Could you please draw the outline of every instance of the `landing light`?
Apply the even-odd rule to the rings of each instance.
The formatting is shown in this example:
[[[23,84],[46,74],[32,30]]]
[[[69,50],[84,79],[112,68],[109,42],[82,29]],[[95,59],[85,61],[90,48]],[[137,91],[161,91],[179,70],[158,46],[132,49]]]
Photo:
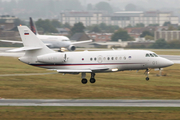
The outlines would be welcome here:
[[[119,69],[116,68],[112,69],[113,72],[118,71],[118,70]]]
[[[61,50],[62,52],[66,50],[67,49],[63,47],[62,49],[61,47]]]

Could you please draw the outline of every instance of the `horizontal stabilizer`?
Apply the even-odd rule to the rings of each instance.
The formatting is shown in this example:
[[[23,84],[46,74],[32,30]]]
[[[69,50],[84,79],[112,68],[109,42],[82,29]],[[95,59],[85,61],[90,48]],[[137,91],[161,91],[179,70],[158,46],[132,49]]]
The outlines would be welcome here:
[[[89,70],[73,70],[61,69],[62,70],[57,70],[58,73],[91,73],[93,71]]]
[[[8,40],[0,40],[1,42],[5,42],[12,43],[13,44],[18,43],[22,44],[23,42],[22,41],[18,41]]]
[[[19,52],[24,51],[35,50],[42,49],[42,47],[23,47],[19,48],[10,50],[7,51],[9,52]]]
[[[22,44],[24,43],[21,41],[9,40],[0,40],[0,42],[5,42],[15,44],[15,43]],[[44,43],[46,46],[51,47],[53,45],[50,43]]]

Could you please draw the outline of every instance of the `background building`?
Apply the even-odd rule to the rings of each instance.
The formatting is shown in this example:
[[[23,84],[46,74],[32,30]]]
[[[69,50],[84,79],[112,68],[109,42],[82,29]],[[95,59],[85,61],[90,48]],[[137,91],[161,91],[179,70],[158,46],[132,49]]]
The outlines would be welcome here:
[[[7,15],[3,15],[1,16],[0,17],[0,29],[3,30],[9,30],[14,28],[15,27],[14,20],[18,18],[16,17]]]
[[[106,42],[111,41],[111,39],[112,33],[87,33],[88,36],[93,40],[95,41],[93,42]]]
[[[161,39],[165,39],[166,41],[179,40],[180,38],[180,31],[155,31],[155,37],[154,35],[155,39],[156,40]]]
[[[3,15],[1,16],[0,17],[0,39],[11,40],[9,39],[14,40],[20,40],[19,33],[15,25],[15,19],[17,19],[17,17],[7,15]]]
[[[129,25],[134,26],[135,26],[140,23],[142,23],[146,26],[153,24],[157,24],[161,26],[166,22],[171,22],[171,24],[179,24],[179,19],[176,15],[175,17],[171,12],[150,11],[145,12],[139,11],[126,11],[118,12],[111,14],[109,14],[105,12],[86,12],[68,11],[66,12],[62,12],[60,16],[60,20],[64,25],[64,23],[68,23],[73,26],[76,23],[81,22],[86,26],[90,26],[94,24],[97,24],[104,23],[108,25],[118,25],[118,26],[123,28],[129,26]]]

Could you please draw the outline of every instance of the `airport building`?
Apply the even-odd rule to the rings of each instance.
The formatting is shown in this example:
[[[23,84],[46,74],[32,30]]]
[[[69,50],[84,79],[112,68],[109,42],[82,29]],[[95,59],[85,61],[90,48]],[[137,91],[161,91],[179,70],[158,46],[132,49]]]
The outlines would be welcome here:
[[[94,24],[97,24],[104,23],[108,25],[118,25],[118,26],[123,28],[128,26],[129,25],[134,26],[139,23],[143,23],[146,27],[147,26],[151,24],[158,24],[161,26],[166,22],[171,22],[171,24],[179,24],[179,20],[178,16],[174,16],[171,12],[150,11],[145,12],[139,11],[126,11],[118,12],[111,14],[106,13],[108,12],[94,12],[74,11],[67,11],[65,12],[61,12],[60,16],[60,20],[64,25],[64,23],[68,23],[73,26],[76,23],[81,22],[86,26],[90,26]]]

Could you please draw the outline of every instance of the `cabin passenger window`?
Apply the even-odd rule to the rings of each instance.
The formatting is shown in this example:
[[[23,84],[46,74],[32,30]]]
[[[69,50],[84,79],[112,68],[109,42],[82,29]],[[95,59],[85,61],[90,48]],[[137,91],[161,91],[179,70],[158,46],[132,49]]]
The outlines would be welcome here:
[[[115,60],[118,60],[118,57],[115,57]]]
[[[107,59],[108,60],[110,60],[109,56]]]
[[[91,62],[93,59],[94,58],[90,58]]]
[[[95,61],[98,59],[94,58]]]
[[[124,60],[126,60],[126,57],[124,57]]]
[[[119,57],[120,61],[122,58],[123,57]]]
[[[114,60],[114,57],[112,57],[111,60]]]

